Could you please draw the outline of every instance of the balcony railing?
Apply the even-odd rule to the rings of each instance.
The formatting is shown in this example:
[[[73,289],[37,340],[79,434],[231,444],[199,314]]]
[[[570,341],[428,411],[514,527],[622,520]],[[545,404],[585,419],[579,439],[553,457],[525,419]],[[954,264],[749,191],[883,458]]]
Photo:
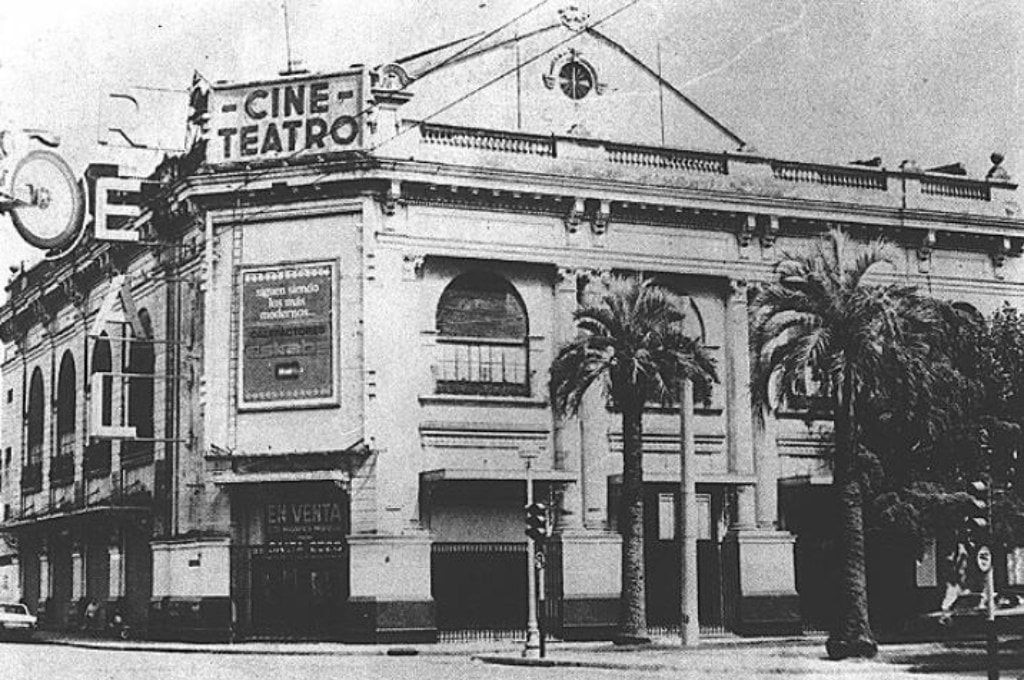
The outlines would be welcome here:
[[[122,467],[135,467],[148,464],[153,461],[154,451],[154,443],[150,441],[124,440],[121,444],[121,459]]]
[[[87,478],[94,478],[109,475],[111,471],[111,442],[107,441],[97,441],[89,444],[86,448],[84,454],[84,473]]]
[[[970,200],[991,201],[991,189],[988,184],[945,177],[921,176],[921,193],[931,195]]]
[[[674,169],[686,172],[719,174],[723,175],[728,173],[728,164],[725,156],[721,154],[706,153],[607,143],[605,145],[608,161],[618,164]]]
[[[887,190],[887,175],[882,171],[832,166],[823,166],[801,163],[776,161],[771,164],[774,177],[782,180],[852,188],[883,191]]]
[[[26,464],[22,469],[21,482],[22,494],[28,494],[37,492],[42,489],[43,470],[42,461]]]
[[[529,396],[528,346],[524,341],[516,340],[438,338],[439,358],[437,369],[437,392],[444,394],[476,394],[510,396]]]
[[[554,138],[533,135],[431,124],[420,124],[421,138],[423,143],[505,153],[554,157],[555,153]]]
[[[52,486],[59,486],[69,484],[74,481],[75,463],[73,454],[71,455],[57,455],[51,459],[50,464],[49,478]]]

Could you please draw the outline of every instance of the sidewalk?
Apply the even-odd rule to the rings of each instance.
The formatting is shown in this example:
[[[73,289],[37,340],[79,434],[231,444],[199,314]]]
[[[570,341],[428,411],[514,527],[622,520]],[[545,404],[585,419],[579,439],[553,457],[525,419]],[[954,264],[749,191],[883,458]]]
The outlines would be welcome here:
[[[796,641],[764,639],[739,643],[708,641],[695,648],[683,649],[666,641],[646,648],[620,648],[607,643],[596,644],[585,650],[553,646],[544,659],[524,659],[519,652],[508,654],[478,654],[473,658],[486,663],[517,666],[587,668],[627,671],[670,672],[678,679],[715,677],[741,679],[794,675],[817,678],[864,678],[872,680],[895,680],[929,678],[935,680],[962,679],[967,672],[984,678],[987,660],[983,643],[964,642],[947,644],[936,642],[881,645],[877,658],[871,660],[851,659],[838,662],[828,660],[824,650],[824,638]],[[1024,678],[1024,649],[1019,642],[1001,646],[999,663],[1004,679]]]
[[[469,642],[447,642],[403,645],[367,644],[354,644],[334,642],[270,641],[245,641],[230,643],[200,643],[171,641],[125,640],[47,631],[37,631],[30,642],[100,650],[187,653],[312,656],[321,655],[364,656],[386,655],[399,656],[469,656],[482,659],[521,659],[522,640],[485,640]],[[548,654],[566,654],[581,658],[612,653],[646,655],[680,651],[675,638],[660,638],[652,645],[641,648],[621,648],[606,642],[553,642],[548,644]],[[821,648],[824,643],[824,637],[760,638],[748,638],[723,636],[706,639],[701,649],[718,649],[736,647],[757,647],[768,645],[776,647],[807,646]]]
[[[39,631],[31,642],[99,650],[202,654],[305,656],[444,656],[470,658],[483,663],[518,666],[581,668],[650,672],[670,672],[680,678],[729,677],[739,679],[785,675],[836,678],[862,678],[893,680],[925,677],[940,680],[964,677],[964,673],[984,674],[986,660],[984,646],[981,642],[882,644],[877,659],[830,662],[824,655],[824,637],[768,638],[711,637],[703,640],[697,648],[681,649],[675,637],[658,638],[652,645],[641,647],[620,647],[607,642],[549,642],[545,659],[523,659],[522,641],[510,640],[408,645],[361,645],[332,642],[286,642],[188,643],[184,642],[104,639]],[[1024,641],[1002,641],[1000,661],[1004,679],[1024,677]]]

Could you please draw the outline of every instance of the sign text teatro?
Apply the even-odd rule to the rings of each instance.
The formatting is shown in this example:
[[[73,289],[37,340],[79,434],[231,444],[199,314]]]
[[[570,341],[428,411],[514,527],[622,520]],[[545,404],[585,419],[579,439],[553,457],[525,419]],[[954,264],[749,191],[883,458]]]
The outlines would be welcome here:
[[[362,122],[361,109],[363,72],[350,73],[238,85],[215,86],[212,91],[210,110],[212,114],[210,140],[207,151],[207,162],[217,163],[286,158],[304,155],[354,149],[361,145]]]

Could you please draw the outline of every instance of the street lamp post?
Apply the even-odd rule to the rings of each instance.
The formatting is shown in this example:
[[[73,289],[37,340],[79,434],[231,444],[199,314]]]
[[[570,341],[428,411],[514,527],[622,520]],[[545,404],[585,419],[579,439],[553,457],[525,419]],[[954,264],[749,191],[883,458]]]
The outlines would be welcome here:
[[[537,606],[535,597],[536,585],[536,579],[534,566],[535,543],[532,537],[527,533],[527,558],[526,562],[527,576],[527,623],[526,640],[522,654],[523,658],[540,658],[540,632],[538,623]],[[532,467],[532,462],[537,456],[537,451],[521,452],[526,464],[526,507],[532,506],[534,502]]]
[[[691,380],[683,379],[680,392],[681,451],[680,463],[681,467],[680,505],[681,563],[681,622],[680,627],[681,643],[683,647],[699,645],[697,570],[697,514],[695,481],[696,477],[693,417],[693,385]]]

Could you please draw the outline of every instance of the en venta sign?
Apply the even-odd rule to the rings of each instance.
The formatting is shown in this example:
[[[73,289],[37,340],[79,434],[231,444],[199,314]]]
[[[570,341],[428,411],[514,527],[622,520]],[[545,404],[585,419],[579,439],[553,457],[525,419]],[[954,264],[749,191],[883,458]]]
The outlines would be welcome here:
[[[340,502],[325,502],[275,503],[266,504],[266,530],[268,539],[277,540],[312,538],[326,538],[345,535],[345,520]]]
[[[241,296],[242,318],[241,338],[240,407],[247,408],[305,407],[337,403],[336,357],[333,303],[336,275],[334,262],[319,262],[244,269],[241,273]]]
[[[211,113],[211,137],[207,150],[207,162],[213,164],[289,158],[312,154],[357,149],[362,144],[362,85],[365,74],[361,71],[347,73],[240,85],[215,85],[212,89],[209,109]]]

